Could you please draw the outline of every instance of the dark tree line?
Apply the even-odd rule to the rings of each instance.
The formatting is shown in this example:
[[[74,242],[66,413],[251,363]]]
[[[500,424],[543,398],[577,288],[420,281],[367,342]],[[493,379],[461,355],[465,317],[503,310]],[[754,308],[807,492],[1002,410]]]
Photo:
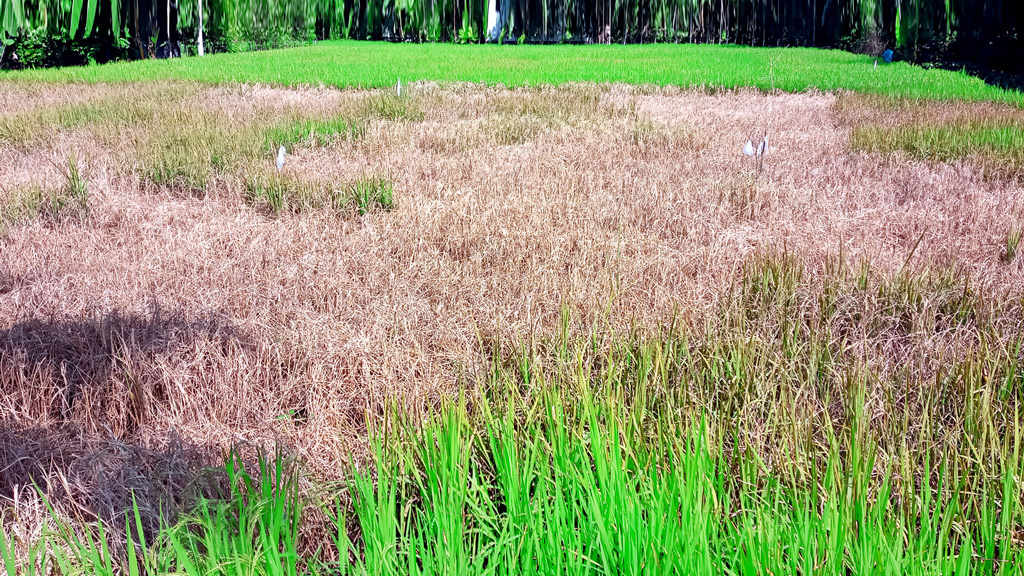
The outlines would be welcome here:
[[[576,43],[630,43],[669,42],[733,43],[758,46],[893,47],[910,59],[939,50],[972,59],[1020,60],[1023,55],[1019,34],[1024,26],[1024,1],[1020,0],[0,0],[0,39],[6,44],[31,36],[112,46],[131,57],[176,56],[179,45],[196,46],[201,28],[208,50],[223,50],[239,43],[255,48],[327,38],[380,39],[398,41]]]

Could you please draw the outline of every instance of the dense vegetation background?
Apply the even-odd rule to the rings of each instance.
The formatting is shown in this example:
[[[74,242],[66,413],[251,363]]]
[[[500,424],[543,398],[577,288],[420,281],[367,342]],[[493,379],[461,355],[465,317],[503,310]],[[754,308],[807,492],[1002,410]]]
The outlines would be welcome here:
[[[1024,6],[1016,0],[0,0],[0,37],[8,52],[6,67],[44,66],[128,58],[166,57],[183,53],[260,49],[330,38],[350,38],[400,41],[574,43],[717,42],[765,46],[789,45],[835,47],[877,52],[890,46],[903,58],[916,61],[938,60],[1009,72],[1020,73],[1019,52]]]

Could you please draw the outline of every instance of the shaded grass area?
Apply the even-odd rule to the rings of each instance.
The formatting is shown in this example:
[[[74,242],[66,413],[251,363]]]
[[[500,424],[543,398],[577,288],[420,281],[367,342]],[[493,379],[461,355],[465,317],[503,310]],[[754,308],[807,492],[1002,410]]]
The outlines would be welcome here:
[[[419,412],[396,400],[372,426],[369,458],[353,462],[342,485],[304,490],[301,469],[280,453],[248,464],[232,453],[223,468],[231,490],[219,498],[208,498],[174,524],[148,534],[138,516],[127,521],[129,546],[120,558],[103,549],[103,532],[84,535],[58,520],[49,538],[18,559],[8,555],[8,573],[37,574],[47,546],[62,572],[150,574],[804,574],[1015,575],[1024,563],[1024,370],[1019,309],[987,301],[956,271],[903,271],[888,279],[837,258],[823,282],[809,280],[798,262],[783,253],[753,261],[713,319],[704,326],[668,325],[655,334],[578,328],[567,310],[558,333],[530,342],[500,342],[480,335],[490,356],[481,371],[470,374],[458,394]]]
[[[373,42],[334,41],[301,48],[181,59],[110,64],[102,66],[7,72],[0,79],[47,82],[133,82],[159,80],[184,80],[216,84],[256,83],[286,86],[315,85],[370,88],[395,86],[400,77],[405,83],[420,80],[501,84],[509,87],[582,82],[614,82],[712,88],[753,87],[798,92],[814,89],[826,91],[842,90],[916,98],[987,100],[1024,104],[1021,94],[986,85],[983,81],[961,73],[924,69],[900,63],[874,68],[872,57],[831,50],[795,48],[758,48],[716,45],[666,45],[517,46],[377,43]]]

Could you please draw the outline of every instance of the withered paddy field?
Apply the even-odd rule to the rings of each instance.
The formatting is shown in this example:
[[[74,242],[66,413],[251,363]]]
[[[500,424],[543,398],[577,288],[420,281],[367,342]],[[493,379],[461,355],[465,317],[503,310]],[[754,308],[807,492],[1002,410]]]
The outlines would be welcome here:
[[[1019,245],[1024,217],[1024,110],[1006,104],[926,101],[842,93],[767,93],[585,84],[517,89],[422,82],[376,90],[146,84],[42,84],[0,83],[0,506],[8,573],[30,573],[47,556],[60,573],[172,572],[229,573],[237,564],[257,573],[397,573],[1021,574],[1023,555],[1024,247]],[[742,149],[767,135],[769,147],[760,164]],[[283,170],[274,165],[280,145],[287,149]]]

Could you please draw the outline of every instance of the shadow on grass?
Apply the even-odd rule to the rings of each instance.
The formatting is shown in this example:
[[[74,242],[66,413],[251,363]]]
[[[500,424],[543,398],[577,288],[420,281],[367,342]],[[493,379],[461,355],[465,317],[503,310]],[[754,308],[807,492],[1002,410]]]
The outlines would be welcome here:
[[[192,444],[173,434],[163,440],[160,448],[148,448],[138,444],[84,434],[77,426],[36,427],[0,424],[0,501],[29,500],[40,491],[57,512],[90,522],[100,518],[112,528],[111,543],[125,540],[124,522],[137,506],[144,531],[149,535],[157,534],[161,521],[172,522],[177,512],[188,507],[199,496],[217,493],[218,476],[206,472],[218,451],[215,447]]]
[[[85,400],[97,402],[110,393],[131,404],[127,431],[131,432],[142,424],[147,401],[158,400],[163,395],[159,385],[162,378],[140,378],[148,370],[156,370],[155,360],[193,347],[193,342],[202,341],[220,348],[225,355],[231,346],[250,346],[234,325],[213,315],[197,320],[188,320],[179,312],[166,312],[155,306],[149,315],[127,314],[115,311],[100,317],[79,319],[32,319],[20,322],[0,332],[0,395],[20,394],[38,401],[43,400],[34,394],[25,395],[27,388],[49,385],[55,392],[46,411],[40,406],[22,406],[35,415],[46,414],[61,421],[73,419],[77,404]]]
[[[223,463],[220,445],[194,443],[179,437],[175,432],[154,434],[153,430],[167,429],[153,420],[154,406],[166,401],[164,365],[196,354],[197,346],[220,348],[226,356],[231,348],[250,345],[234,325],[213,315],[190,321],[181,313],[163,311],[156,307],[148,314],[127,314],[116,311],[92,318],[29,319],[0,330],[0,501],[33,496],[37,487],[59,512],[91,521],[101,517],[117,531],[136,502],[146,531],[155,534],[161,520],[168,521],[198,497],[219,494],[222,478],[206,467]]]

